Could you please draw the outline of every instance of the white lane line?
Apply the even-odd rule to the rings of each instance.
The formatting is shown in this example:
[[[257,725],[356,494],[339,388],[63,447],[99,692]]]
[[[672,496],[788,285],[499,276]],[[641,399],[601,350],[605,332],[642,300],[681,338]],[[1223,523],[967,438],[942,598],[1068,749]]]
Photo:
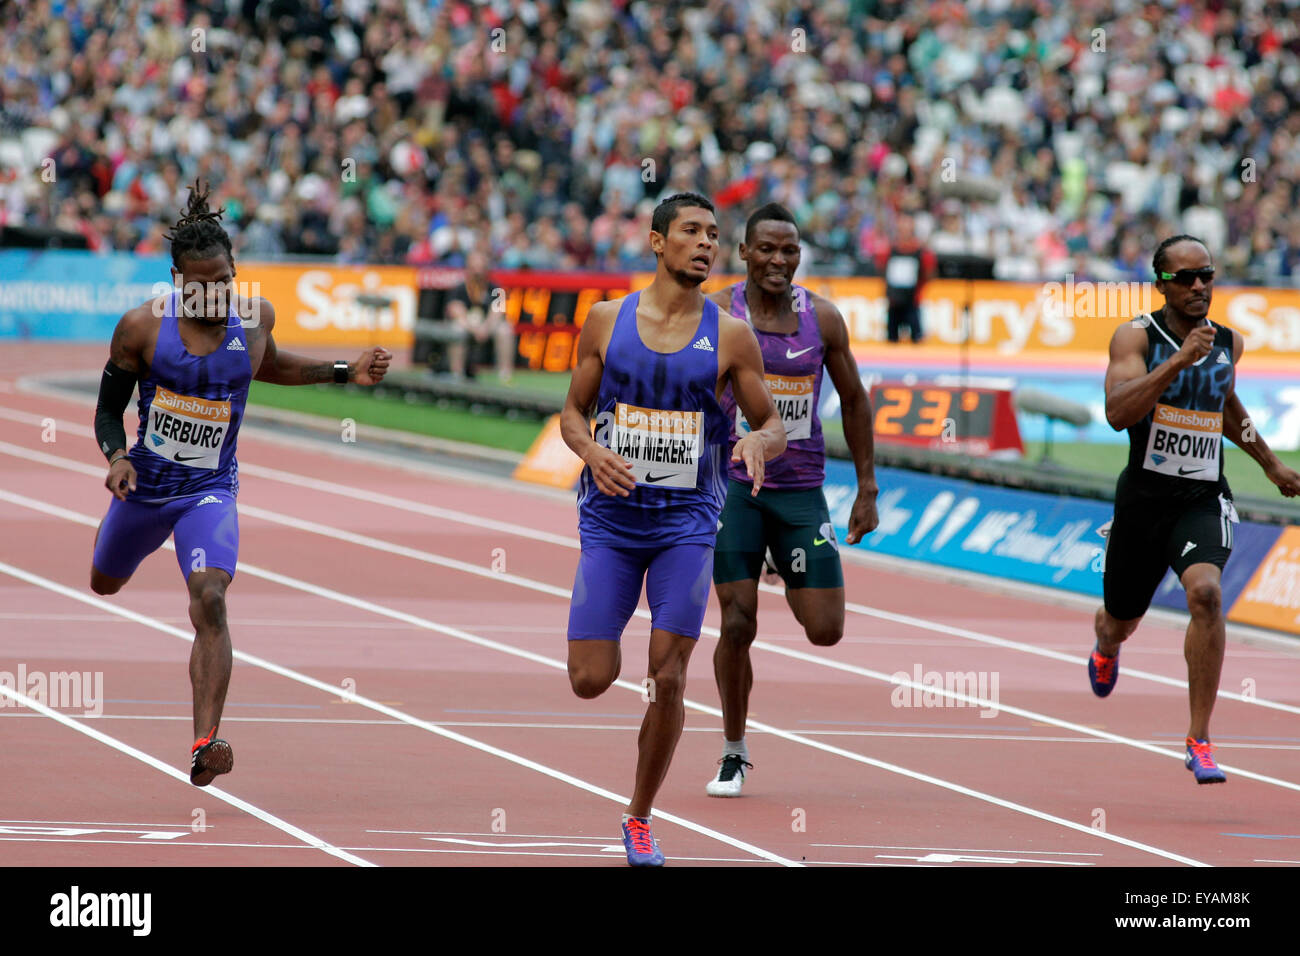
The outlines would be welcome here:
[[[792,742],[948,790],[1057,825],[1192,866],[1209,865],[1181,855],[1088,826],[943,779],[795,734],[753,719],[748,725]],[[363,599],[248,564],[241,564],[241,572],[336,602],[415,625],[477,645],[529,660],[567,673],[567,663],[464,631]],[[191,641],[192,637],[179,629],[76,592],[70,588],[0,563],[0,570],[98,607],[102,607]],[[0,490],[0,498],[82,525],[95,526],[95,519],[51,504]],[[349,695],[365,706],[488,751],[488,745],[450,732],[386,706],[355,695]],[[236,656],[292,679],[335,693],[339,688],[237,651]],[[560,773],[503,751],[491,751],[553,776]],[[684,703],[687,708],[721,718],[721,710],[686,699]],[[643,686],[618,679],[613,684],[641,696]],[[742,845],[723,834],[708,831],[717,840]],[[769,853],[746,844],[741,847],[760,856]],[[564,775],[566,781],[582,787],[594,786]],[[600,795],[626,803],[626,799],[602,790]],[[682,820],[682,824],[703,833],[707,829]],[[681,820],[661,811],[660,817],[674,822]],[[776,858],[787,866],[799,864]],[[163,547],[175,550],[170,541]]]
[[[934,733],[887,731],[803,729],[797,732],[808,737],[849,737],[942,740],[1026,742],[1096,746],[1110,742],[1105,740],[1088,737],[1068,736],[1039,736],[1006,734]],[[636,732],[640,729],[639,715],[626,724],[593,724],[431,720],[436,726],[499,729],[557,730]],[[295,718],[223,716],[223,723],[390,726],[403,726],[400,720],[349,718]],[[187,715],[111,714],[81,714],[83,720],[120,720],[184,722],[192,719]],[[1281,751],[1300,751],[1300,745],[1276,744],[1258,744],[1234,742],[1226,745],[1217,745],[1219,749]],[[683,727],[683,733],[716,734],[722,732],[722,724],[711,726]],[[40,715],[14,711],[0,714],[0,719],[39,719]],[[1146,741],[1154,746],[1169,743],[1162,740]],[[344,704],[349,702],[340,700],[334,703]],[[765,731],[755,730],[760,736]]]
[[[0,683],[0,693],[29,708],[112,749],[141,762],[193,788],[188,775],[144,752],[43,704],[8,686]],[[372,867],[376,864],[354,855],[327,842],[267,811],[216,787],[210,786],[202,789],[203,796],[211,796],[251,815],[314,848],[357,866]],[[9,567],[0,563],[0,569]]]
[[[532,760],[439,726],[353,692],[348,692],[349,701],[429,732],[507,761],[624,806],[630,802],[630,798]],[[132,621],[192,643],[194,639],[191,634],[150,617],[113,604],[0,561],[0,572],[77,601],[106,610]],[[799,867],[799,863],[664,810],[655,810],[656,819],[673,823],[766,860],[786,866]],[[243,662],[297,682],[335,695],[341,693],[341,688],[242,651],[233,651],[234,657]],[[273,580],[282,577],[250,565],[241,565],[240,572]],[[83,523],[96,521],[68,511],[63,517]],[[165,547],[172,548],[171,541]]]
[[[1040,712],[945,688],[928,686],[915,681],[797,649],[755,641],[752,646],[796,660],[849,673],[883,683],[936,694],[961,705],[1016,715],[1077,733],[1181,761],[1185,759],[1184,753]],[[473,575],[504,582],[566,600],[571,599],[571,590],[547,584],[508,572],[499,572],[445,556],[364,536],[309,520],[295,518],[252,506],[242,506],[241,510],[245,515],[396,556],[408,558]],[[1300,784],[1221,763],[1221,769],[1300,793]],[[22,496],[0,491],[0,499],[35,507],[44,503]],[[715,637],[719,636],[718,629],[706,626],[701,631]],[[648,611],[639,608],[633,613],[644,619],[651,619]],[[1275,704],[1275,709],[1300,711],[1285,704]],[[488,640],[475,635],[475,642]],[[750,721],[750,726],[759,727],[758,722]]]
[[[293,485],[471,526],[572,549],[579,548],[579,540],[451,509],[439,508],[410,500],[264,466],[242,463],[240,471]],[[848,612],[1085,667],[1087,658],[913,616],[880,610],[846,600]],[[489,576],[541,592],[569,596],[568,590],[478,567],[446,557],[404,548],[405,556],[475,574]],[[0,441],[0,452],[101,478],[103,469]],[[759,650],[788,656],[853,673],[853,666],[798,652],[758,639],[751,646]],[[1219,689],[1218,698],[1300,715],[1300,706]],[[1123,669],[1127,678],[1140,679],[1187,691],[1188,681],[1127,666]],[[0,416],[39,425],[40,417],[0,407]],[[759,589],[775,594],[785,594],[781,588],[760,582]],[[69,422],[69,430],[83,429],[87,436],[94,434],[90,429]],[[243,505],[241,510],[253,517],[255,509]],[[257,508],[259,518],[274,513]],[[717,629],[705,628],[705,633],[718,637]],[[637,616],[649,619],[649,613],[638,609]],[[305,527],[316,523],[303,521],[303,530],[316,530]],[[352,535],[336,528],[337,535]],[[275,514],[268,521],[283,517]],[[369,544],[364,539],[353,543]]]

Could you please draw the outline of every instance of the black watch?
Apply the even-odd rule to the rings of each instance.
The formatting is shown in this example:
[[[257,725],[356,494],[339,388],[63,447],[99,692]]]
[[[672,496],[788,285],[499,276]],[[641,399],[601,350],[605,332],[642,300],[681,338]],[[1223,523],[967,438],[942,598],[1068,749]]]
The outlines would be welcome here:
[[[346,384],[349,380],[349,364],[345,361],[336,361],[333,365],[333,379],[336,384]]]

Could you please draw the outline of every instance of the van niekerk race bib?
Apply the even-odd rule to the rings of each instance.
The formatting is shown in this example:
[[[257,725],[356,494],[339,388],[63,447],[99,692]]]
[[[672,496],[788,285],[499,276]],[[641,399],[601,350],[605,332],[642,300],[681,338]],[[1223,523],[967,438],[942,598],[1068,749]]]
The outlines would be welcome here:
[[[696,489],[702,434],[702,413],[698,411],[665,410],[644,408],[620,403],[616,405],[611,437],[611,449],[632,464],[633,477],[638,484],[660,487]]]
[[[1153,417],[1144,460],[1144,468],[1161,474],[1197,480],[1218,481],[1220,470],[1220,457],[1222,426],[1222,412],[1188,410],[1157,403]]]
[[[145,441],[145,447],[164,458],[190,467],[211,470],[218,468],[221,450],[231,419],[231,403],[179,395],[159,386],[151,402]]]

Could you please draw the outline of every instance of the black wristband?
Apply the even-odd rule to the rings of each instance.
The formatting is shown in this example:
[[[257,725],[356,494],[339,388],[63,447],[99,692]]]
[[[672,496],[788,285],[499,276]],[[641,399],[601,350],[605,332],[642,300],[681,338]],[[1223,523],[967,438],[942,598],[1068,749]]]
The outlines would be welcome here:
[[[333,379],[336,384],[346,384],[349,380],[349,367],[347,361],[336,361],[333,365]]]

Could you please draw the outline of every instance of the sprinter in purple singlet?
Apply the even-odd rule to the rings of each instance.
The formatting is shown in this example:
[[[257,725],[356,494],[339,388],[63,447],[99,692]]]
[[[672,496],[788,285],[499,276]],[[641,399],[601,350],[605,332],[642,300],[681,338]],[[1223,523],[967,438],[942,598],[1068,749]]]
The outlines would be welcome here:
[[[708,199],[690,193],[673,195],[655,208],[649,240],[658,260],[654,281],[642,292],[591,307],[580,336],[577,361],[561,421],[564,440],[585,462],[578,501],[581,548],[569,619],[568,667],[573,691],[583,699],[599,696],[617,679],[621,668],[620,639],[645,587],[652,614],[646,694],[649,703],[640,733],[635,788],[623,819],[623,837],[630,865],[659,866],[664,859],[651,830],[651,809],[683,727],[686,666],[699,635],[708,598],[715,536],[726,487],[728,424],[719,401],[725,387],[756,427],[731,448],[730,461],[758,488],[763,484],[765,463],[785,450],[785,433],[765,385],[758,344],[751,328],[705,299],[701,291],[718,251],[718,228]],[[594,438],[589,416],[597,417]]]
[[[93,592],[106,595],[120,591],[143,560],[172,536],[189,595],[189,614],[196,633],[190,660],[195,738],[190,757],[191,782],[203,787],[233,767],[233,749],[217,735],[231,672],[232,650],[226,619],[225,593],[235,573],[238,550],[236,442],[251,379],[285,385],[336,381],[372,385],[384,377],[392,354],[379,347],[367,351],[355,362],[323,362],[279,352],[271,335],[276,317],[268,300],[234,295],[235,272],[230,239],[220,225],[221,210],[209,210],[206,190],[196,180],[186,211],[169,236],[176,289],[128,311],[117,324],[102,377],[95,423],[96,438],[110,465],[105,484],[114,497],[96,535],[90,581]],[[122,417],[139,380],[139,431],[129,452]]]
[[[724,747],[716,777],[705,787],[709,796],[739,796],[746,769],[752,769],[744,735],[753,676],[748,651],[756,635],[758,578],[768,552],[785,583],[787,602],[812,644],[834,646],[843,637],[845,598],[838,546],[824,495],[825,449],[818,411],[824,366],[839,394],[845,436],[857,471],[858,493],[848,518],[848,544],[854,544],[877,526],[871,409],[850,349],[846,324],[833,303],[791,283],[800,260],[799,234],[792,213],[776,203],[763,206],[750,216],[740,254],[747,265],[747,279],[710,295],[709,299],[751,323],[761,347],[766,378],[789,440],[786,453],[769,467],[760,493],[742,470],[732,467],[717,539],[713,576],[722,612],[721,636],[714,653],[715,674],[724,713]],[[728,391],[722,396],[734,443],[742,439],[749,427]]]

